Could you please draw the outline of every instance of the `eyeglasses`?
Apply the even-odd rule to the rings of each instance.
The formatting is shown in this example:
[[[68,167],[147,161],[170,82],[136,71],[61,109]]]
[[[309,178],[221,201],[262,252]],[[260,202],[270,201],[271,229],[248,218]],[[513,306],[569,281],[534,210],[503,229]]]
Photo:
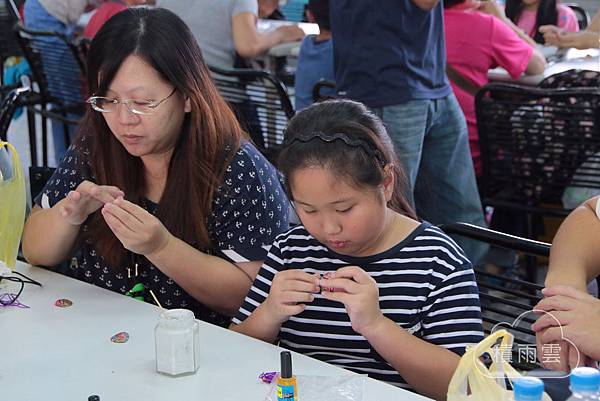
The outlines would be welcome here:
[[[31,284],[36,285],[41,287],[42,284],[28,277],[21,273],[14,271],[16,272],[12,272],[18,276],[0,276],[0,284],[4,280],[18,283],[20,284],[20,288],[16,294],[4,294],[0,295],[0,306],[9,306],[15,304],[18,298],[21,294],[24,288],[24,284]]]
[[[91,106],[93,110],[103,113],[110,113],[116,111],[119,103],[124,104],[131,113],[141,115],[145,115],[154,114],[159,106],[174,94],[177,88],[174,88],[170,94],[161,100],[155,101],[151,100],[131,99],[117,100],[119,99],[99,96],[93,96],[86,100]]]

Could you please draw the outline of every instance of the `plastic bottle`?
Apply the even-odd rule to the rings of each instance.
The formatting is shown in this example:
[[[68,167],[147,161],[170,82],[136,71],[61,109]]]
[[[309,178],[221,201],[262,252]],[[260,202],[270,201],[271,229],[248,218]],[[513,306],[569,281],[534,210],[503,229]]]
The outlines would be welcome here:
[[[600,387],[600,372],[596,369],[588,367],[578,367],[580,368],[573,369],[570,376],[570,389],[572,394],[566,401],[586,401],[599,400],[599,396],[598,392]]]
[[[513,381],[514,401],[541,401],[543,396],[544,390],[544,383],[539,378],[533,377],[522,377]]]
[[[280,375],[277,379],[277,401],[297,401],[297,385],[296,378],[293,374],[292,369],[292,360],[290,351],[282,351],[280,354],[281,370]]]

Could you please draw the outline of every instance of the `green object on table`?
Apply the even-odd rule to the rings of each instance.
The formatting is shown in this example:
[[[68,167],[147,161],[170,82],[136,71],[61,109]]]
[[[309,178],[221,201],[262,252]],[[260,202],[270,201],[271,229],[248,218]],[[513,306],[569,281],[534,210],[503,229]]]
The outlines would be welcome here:
[[[136,283],[130,290],[125,293],[125,295],[133,298],[140,301],[145,301],[145,287],[143,283]]]

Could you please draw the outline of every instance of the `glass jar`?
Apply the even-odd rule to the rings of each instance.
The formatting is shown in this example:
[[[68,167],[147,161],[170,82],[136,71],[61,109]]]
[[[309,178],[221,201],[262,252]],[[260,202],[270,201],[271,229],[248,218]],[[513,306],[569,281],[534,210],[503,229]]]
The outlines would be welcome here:
[[[176,376],[195,373],[199,365],[199,326],[192,311],[184,309],[173,309],[161,312],[155,331],[156,368],[157,372],[168,375]]]

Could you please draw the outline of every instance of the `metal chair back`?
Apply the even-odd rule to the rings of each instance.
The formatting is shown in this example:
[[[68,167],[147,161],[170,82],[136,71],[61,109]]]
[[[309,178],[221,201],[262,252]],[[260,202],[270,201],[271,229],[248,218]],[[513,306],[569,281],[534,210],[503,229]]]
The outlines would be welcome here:
[[[284,131],[289,120],[295,113],[284,84],[275,76],[267,72],[248,69],[237,69],[227,70],[210,67],[213,79],[218,89],[235,113],[242,126],[249,134],[255,144],[268,159],[275,163],[284,138]]]

